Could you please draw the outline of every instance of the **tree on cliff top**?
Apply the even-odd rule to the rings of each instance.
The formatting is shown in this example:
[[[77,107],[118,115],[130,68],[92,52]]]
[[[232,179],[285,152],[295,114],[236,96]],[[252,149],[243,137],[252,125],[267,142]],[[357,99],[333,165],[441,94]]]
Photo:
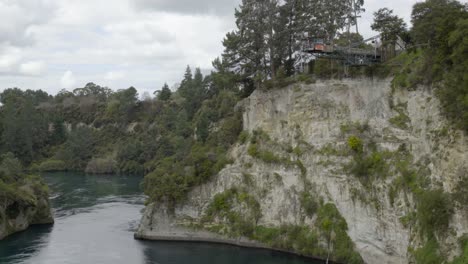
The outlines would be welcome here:
[[[374,13],[374,21],[371,27],[375,31],[379,32],[384,43],[392,44],[394,45],[398,39],[399,35],[401,35],[406,29],[406,24],[403,19],[397,16],[398,15],[393,15],[393,10],[386,8],[382,8]]]

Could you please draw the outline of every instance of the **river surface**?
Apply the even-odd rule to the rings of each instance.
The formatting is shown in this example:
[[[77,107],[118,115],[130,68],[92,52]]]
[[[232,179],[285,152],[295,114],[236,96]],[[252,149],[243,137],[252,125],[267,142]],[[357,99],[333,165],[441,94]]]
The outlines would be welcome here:
[[[244,264],[315,264],[324,262],[314,261],[272,251],[241,248],[231,246],[197,243],[159,242],[133,240],[133,234],[138,226],[145,200],[140,188],[141,177],[109,176],[88,176],[83,174],[69,173],[56,173],[43,175],[51,190],[52,195],[51,200],[54,211],[55,224],[46,226],[32,226],[26,231],[15,234],[0,242],[0,264],[22,263],[41,264],[141,264]]]

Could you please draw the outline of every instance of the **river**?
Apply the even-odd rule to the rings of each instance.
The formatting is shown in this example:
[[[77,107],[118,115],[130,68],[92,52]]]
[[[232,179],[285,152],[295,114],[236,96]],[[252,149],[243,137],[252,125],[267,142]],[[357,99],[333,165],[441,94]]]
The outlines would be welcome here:
[[[323,262],[314,261],[272,251],[241,248],[232,246],[196,243],[139,241],[133,239],[133,234],[138,225],[144,205],[145,198],[140,189],[141,177],[125,176],[91,176],[75,173],[56,173],[43,175],[51,190],[51,198],[56,224],[47,226],[32,226],[26,231],[15,234],[0,242],[0,264],[7,264],[112,264],[208,264],[212,263],[231,264],[312,264]]]

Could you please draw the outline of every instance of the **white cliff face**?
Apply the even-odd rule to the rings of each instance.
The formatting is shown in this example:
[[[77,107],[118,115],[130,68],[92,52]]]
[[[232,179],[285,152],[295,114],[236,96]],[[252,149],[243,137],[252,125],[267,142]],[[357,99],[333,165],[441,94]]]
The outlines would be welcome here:
[[[187,202],[178,206],[175,211],[176,219],[188,218],[199,219],[203,216],[214,195],[234,187],[247,186],[248,192],[259,200],[262,215],[258,224],[270,226],[279,226],[283,224],[312,224],[315,218],[305,216],[298,193],[305,190],[311,192],[325,201],[334,203],[348,225],[348,234],[366,263],[407,263],[409,258],[408,247],[417,243],[409,227],[405,227],[399,219],[415,208],[412,199],[398,192],[392,205],[389,196],[389,188],[396,175],[374,181],[371,190],[365,188],[356,177],[348,174],[342,167],[350,161],[350,156],[322,150],[328,146],[334,149],[347,149],[347,137],[343,132],[343,127],[353,122],[362,124],[367,123],[372,139],[380,150],[396,151],[403,143],[414,158],[414,162],[422,162],[429,171],[432,182],[440,184],[446,192],[452,193],[459,179],[467,176],[468,142],[461,132],[450,130],[447,122],[441,115],[438,101],[430,91],[422,88],[409,92],[392,92],[390,80],[361,79],[357,80],[324,81],[313,84],[296,84],[286,88],[266,92],[258,90],[242,102],[244,110],[244,130],[252,133],[257,130],[263,130],[277,146],[278,153],[281,146],[305,146],[299,159],[306,169],[305,176],[297,166],[266,163],[252,157],[247,153],[248,145],[237,144],[230,153],[234,163],[226,167],[210,182],[194,189],[189,195]],[[468,232],[468,210],[457,208],[450,224],[453,234],[442,247],[448,251],[456,249],[456,238]],[[401,109],[409,118],[405,128],[398,128],[388,120],[398,115]],[[303,176],[315,186],[310,191],[305,189]],[[150,228],[151,223],[140,226],[142,234]],[[251,175],[251,182],[245,183],[245,174]]]

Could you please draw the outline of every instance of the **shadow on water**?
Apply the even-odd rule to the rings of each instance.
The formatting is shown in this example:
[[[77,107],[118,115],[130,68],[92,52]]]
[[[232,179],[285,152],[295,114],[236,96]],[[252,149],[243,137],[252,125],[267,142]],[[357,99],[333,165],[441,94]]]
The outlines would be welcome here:
[[[20,260],[32,255],[42,248],[47,245],[48,239],[54,225],[34,225],[36,226],[31,226],[28,230],[14,234],[1,241],[0,242],[0,263],[16,263]]]
[[[259,249],[251,249],[227,245],[204,243],[168,242],[160,242],[140,241],[144,246],[145,264],[205,264],[210,263],[215,264],[219,263],[226,264],[315,264],[324,263],[324,261],[316,260],[311,259],[269,250]]]

